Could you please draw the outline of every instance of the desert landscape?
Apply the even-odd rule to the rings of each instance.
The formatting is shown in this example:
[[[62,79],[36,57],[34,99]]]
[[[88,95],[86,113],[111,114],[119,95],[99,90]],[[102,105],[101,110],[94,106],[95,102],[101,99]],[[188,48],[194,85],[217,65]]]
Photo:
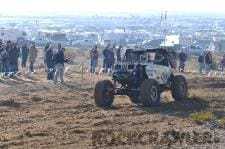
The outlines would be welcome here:
[[[187,100],[180,102],[174,102],[169,92],[161,94],[161,105],[157,107],[153,107],[147,108],[140,105],[136,105],[131,103],[128,97],[124,96],[117,96],[114,101],[113,106],[109,108],[100,108],[95,105],[93,97],[94,84],[99,80],[112,78],[109,76],[99,74],[91,74],[84,71],[83,77],[79,69],[79,63],[88,64],[87,57],[88,51],[80,52],[79,49],[68,50],[66,54],[72,56],[74,62],[66,65],[66,70],[65,79],[66,85],[56,85],[51,81],[47,81],[42,62],[43,60],[41,50],[39,50],[39,59],[36,65],[36,73],[32,74],[21,72],[14,78],[0,80],[0,148],[81,148],[166,148],[174,147],[185,148],[190,148],[194,147],[199,148],[222,148],[225,143],[225,139],[224,135],[225,129],[225,99],[224,95],[225,79],[225,75],[221,73],[217,73],[213,72],[210,76],[189,72],[183,73],[188,80],[189,94]],[[190,62],[188,68],[192,66]]]

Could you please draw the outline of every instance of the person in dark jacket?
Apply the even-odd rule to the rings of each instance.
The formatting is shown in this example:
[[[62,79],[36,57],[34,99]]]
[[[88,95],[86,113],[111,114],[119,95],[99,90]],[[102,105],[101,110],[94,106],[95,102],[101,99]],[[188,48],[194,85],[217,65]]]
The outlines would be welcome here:
[[[18,64],[19,52],[19,48],[18,50],[17,45],[18,44],[14,43],[12,44],[12,48],[10,48],[8,52],[9,58],[9,69],[11,73],[10,76],[13,76],[17,71],[18,73]]]
[[[169,58],[171,62],[172,68],[175,69],[177,68],[177,54],[175,50],[171,48],[168,48],[167,50],[169,57]]]
[[[63,80],[64,74],[64,63],[67,62],[68,62],[69,58],[67,59],[65,59],[64,54],[65,48],[62,48],[58,49],[58,51],[54,54],[53,58],[55,66],[55,69],[54,82],[56,84],[58,80],[58,77],[60,77],[61,84],[64,84],[64,78]]]
[[[45,54],[47,50],[48,50],[51,43],[48,42],[45,46],[44,49],[44,62],[45,68],[45,72],[47,72],[46,58]]]
[[[203,51],[199,57],[198,56],[199,69],[199,73],[202,74],[202,70],[204,69],[204,61],[205,57],[204,59],[204,55]]]
[[[4,76],[7,77],[9,73],[9,69],[10,71],[9,66],[9,54],[8,53],[12,47],[12,44],[10,40],[8,40],[6,44],[5,53],[4,51],[3,60],[3,66]]]
[[[91,73],[95,73],[97,65],[98,65],[98,54],[97,45],[95,45],[90,51],[91,65],[91,70],[90,68]]]
[[[21,47],[21,51],[22,63],[22,68],[25,68],[26,66],[27,60],[29,53],[29,49],[27,45],[27,43],[26,43]]]
[[[110,49],[110,42],[103,51],[103,63],[104,73],[107,73],[109,68],[110,68],[110,52],[111,54],[109,47]]]
[[[212,59],[212,55],[210,51],[207,51],[205,57],[205,65],[206,73],[209,73],[211,71],[211,67],[213,60]]]
[[[186,54],[183,49],[179,54],[179,71],[183,72],[184,71],[185,63],[187,55]]]
[[[110,69],[113,69],[113,67],[115,63],[115,57],[114,52],[114,48],[111,48],[109,52],[110,52],[109,55],[109,63]]]
[[[5,76],[5,68],[4,64],[6,59],[8,58],[8,54],[6,50],[4,45],[2,45],[4,44],[0,45],[0,67],[1,77],[4,78]]]
[[[53,46],[52,43],[46,51],[45,54],[45,60],[46,58],[45,62],[46,60],[47,72],[49,72],[52,68],[53,70],[54,65],[53,64]]]

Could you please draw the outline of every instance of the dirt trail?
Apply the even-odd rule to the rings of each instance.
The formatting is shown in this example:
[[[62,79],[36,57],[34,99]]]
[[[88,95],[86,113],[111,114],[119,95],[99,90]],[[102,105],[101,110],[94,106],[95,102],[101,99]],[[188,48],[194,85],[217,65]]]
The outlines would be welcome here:
[[[221,128],[214,128],[204,125],[199,125],[190,120],[189,115],[194,112],[204,110],[213,105],[216,116],[221,117],[225,116],[224,109],[225,103],[225,99],[223,91],[225,78],[213,78],[193,76],[187,76],[190,88],[190,98],[183,102],[174,102],[169,93],[162,94],[162,103],[160,107],[146,108],[131,103],[128,98],[124,96],[120,96],[116,98],[112,107],[107,109],[103,109],[95,106],[93,98],[93,91],[94,85],[98,79],[103,79],[103,76],[85,74],[83,84],[81,84],[81,74],[69,71],[66,75],[66,86],[54,85],[52,81],[47,81],[43,70],[39,70],[36,74],[31,75],[27,74],[16,78],[6,80],[0,79],[0,148],[92,148],[99,147],[99,142],[96,144],[96,138],[100,137],[98,141],[102,142],[101,147],[117,148],[122,147],[133,148],[157,146],[167,147],[171,145],[162,140],[164,133],[174,130],[178,132],[190,133],[192,137],[195,131],[201,134],[205,132],[209,132],[214,136],[220,138],[219,143],[214,143],[215,146],[222,147],[225,140],[224,135],[225,129]],[[112,141],[104,142],[101,135],[109,134],[110,130],[115,135],[121,132],[127,134],[132,133],[156,131],[159,135],[156,142],[150,143],[149,141],[135,142],[134,140],[128,143],[126,141],[122,142],[115,141],[112,146]],[[172,146],[177,147],[183,146],[187,148],[199,145],[205,146],[205,144],[193,141],[175,142]],[[111,135],[106,135],[110,140]]]

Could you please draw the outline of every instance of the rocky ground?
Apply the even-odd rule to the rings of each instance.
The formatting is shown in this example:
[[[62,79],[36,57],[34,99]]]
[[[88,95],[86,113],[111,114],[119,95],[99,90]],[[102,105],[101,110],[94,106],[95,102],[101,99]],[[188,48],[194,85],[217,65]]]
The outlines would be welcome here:
[[[189,96],[187,100],[180,102],[174,102],[169,92],[163,93],[162,96],[161,106],[148,108],[137,105],[131,103],[127,97],[123,96],[116,97],[112,107],[108,108],[99,108],[94,104],[93,93],[94,85],[98,80],[110,77],[85,73],[82,80],[82,75],[69,69],[65,75],[66,85],[64,86],[58,84],[54,85],[51,81],[47,81],[43,69],[38,69],[35,74],[18,74],[17,78],[7,79],[0,79],[0,148],[78,148],[177,148],[223,148],[225,141],[225,123],[220,123],[225,117],[225,95],[224,91],[225,83],[225,79],[224,75],[214,75],[210,76],[187,73],[185,75],[188,81],[189,91]],[[213,117],[209,120],[197,122],[192,119],[191,114],[201,111],[211,111]]]

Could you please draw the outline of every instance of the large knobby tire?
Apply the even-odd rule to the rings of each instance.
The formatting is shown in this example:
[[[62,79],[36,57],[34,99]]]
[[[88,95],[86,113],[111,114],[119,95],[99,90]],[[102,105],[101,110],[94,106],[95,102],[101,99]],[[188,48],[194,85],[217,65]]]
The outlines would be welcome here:
[[[146,81],[145,79],[141,85],[140,90],[140,99],[143,105],[144,106],[148,107],[152,106],[156,106],[160,105],[160,92],[161,94],[159,84],[153,79],[146,79]]]
[[[141,102],[139,98],[141,97],[138,96],[129,96],[131,102],[137,104]]]
[[[96,105],[100,107],[110,107],[112,105],[114,98],[114,87],[111,81],[108,80],[105,80],[101,81],[97,82],[97,83],[94,90],[94,97]]]
[[[176,75],[172,80],[171,86],[171,90],[172,96],[173,97],[175,101],[179,101],[183,100],[187,98],[187,94],[188,92],[186,79],[181,75]]]

